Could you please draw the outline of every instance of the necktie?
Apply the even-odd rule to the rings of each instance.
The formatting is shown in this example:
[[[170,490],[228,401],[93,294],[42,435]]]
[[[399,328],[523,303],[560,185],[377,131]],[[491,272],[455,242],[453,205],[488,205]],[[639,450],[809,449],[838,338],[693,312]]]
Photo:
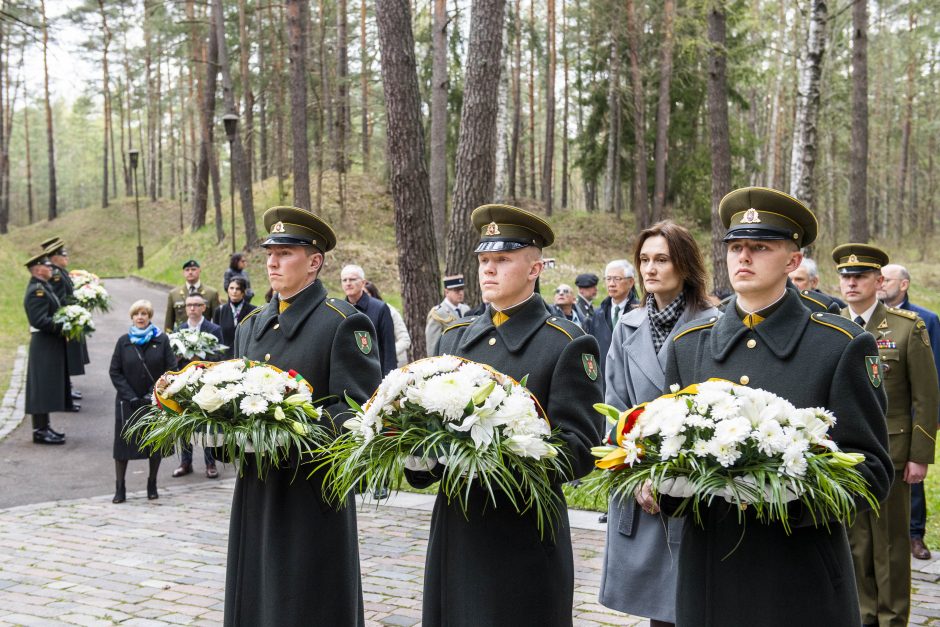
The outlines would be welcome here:
[[[614,308],[612,319],[612,328],[616,325],[619,319],[621,311],[621,306],[617,304]]]
[[[854,320],[854,322],[863,328],[865,327],[865,322],[862,316],[857,316]]]
[[[195,295],[197,292],[196,287],[194,286],[190,286],[189,291],[189,295]]]

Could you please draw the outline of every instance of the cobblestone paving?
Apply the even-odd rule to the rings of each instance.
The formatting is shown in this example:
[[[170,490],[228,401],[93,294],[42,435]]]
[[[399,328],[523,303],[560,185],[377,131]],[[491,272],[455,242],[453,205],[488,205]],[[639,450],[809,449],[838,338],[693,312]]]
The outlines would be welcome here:
[[[113,505],[108,496],[0,509],[0,625],[183,625],[219,625],[222,620],[226,538],[233,480],[161,488],[161,499],[149,503],[143,493],[132,493],[124,505]],[[367,625],[416,625],[420,623],[422,577],[431,506],[429,496],[401,495],[381,507],[368,504],[359,510],[360,549]],[[596,513],[572,513],[573,537],[576,572],[574,619],[576,625],[648,625],[646,621],[613,612],[596,603],[605,534],[594,523]],[[940,625],[940,561],[918,563],[915,578],[913,625]]]

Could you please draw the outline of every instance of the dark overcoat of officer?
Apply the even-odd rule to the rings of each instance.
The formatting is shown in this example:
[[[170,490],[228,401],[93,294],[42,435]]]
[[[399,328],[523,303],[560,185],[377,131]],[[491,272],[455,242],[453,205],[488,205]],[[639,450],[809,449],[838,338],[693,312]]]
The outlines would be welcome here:
[[[51,262],[53,273],[49,283],[62,305],[74,304],[74,285],[66,267]],[[85,374],[84,366],[90,362],[87,349],[86,341],[82,339],[77,341],[67,340],[66,345],[68,364],[68,376],[80,376]],[[64,241],[58,236],[42,242],[45,255],[52,260],[61,255],[67,260],[67,254]]]
[[[518,515],[504,493],[495,492],[495,507],[482,487],[475,484],[467,500],[467,513],[439,493],[434,506],[426,564],[422,620],[425,627],[500,625],[571,625],[572,619],[574,569],[566,502],[560,484],[588,473],[594,468],[590,448],[600,441],[604,420],[591,406],[602,399],[597,341],[573,323],[550,314],[537,293],[511,311],[507,320],[494,324],[492,304],[481,316],[466,318],[448,328],[439,341],[438,353],[454,355],[483,363],[518,380],[527,376],[527,386],[544,409],[552,428],[559,430],[571,468],[570,475],[558,477],[554,487],[557,509],[553,534],[540,535],[533,511]],[[406,471],[406,475],[415,486],[431,485],[440,475],[440,465],[429,473]],[[512,208],[505,222],[525,225],[528,213]],[[505,237],[512,237],[512,231],[496,219]],[[497,245],[498,237],[483,237],[483,243]],[[476,226],[480,210],[473,212]]]
[[[307,478],[310,466],[287,466],[269,470],[265,478],[259,480],[254,458],[250,456],[236,483],[230,523],[225,600],[225,626],[309,625],[352,626],[364,624],[355,509],[352,494],[340,510],[322,495],[322,474]],[[330,298],[318,278],[285,302],[276,295],[271,302],[247,316],[236,330],[235,355],[269,363],[284,370],[295,369],[311,384],[315,398],[339,430],[349,411],[345,394],[363,404],[380,384],[381,376],[371,320],[342,299]],[[326,224],[308,212],[298,209],[274,208],[265,213],[265,225],[272,234],[263,245],[310,245],[312,240],[324,252],[332,248],[336,238]]]
[[[739,308],[737,295],[731,299],[724,315],[692,322],[678,331],[668,348],[665,384],[685,386],[715,377],[773,392],[799,407],[825,407],[838,419],[829,434],[843,451],[862,453],[866,460],[857,466],[878,501],[887,494],[893,477],[884,419],[885,399],[877,372],[877,350],[873,336],[838,315],[808,310],[798,292],[779,283],[784,296],[760,311],[748,313]],[[826,627],[858,625],[860,616],[851,556],[845,526],[836,520],[817,527],[798,501],[790,505],[792,533],[786,534],[782,523],[761,524],[748,509],[740,521],[738,509],[721,500],[703,506],[701,524],[686,524],[680,550],[677,595],[677,626],[682,627],[790,627],[794,625]],[[804,246],[815,238],[816,219],[805,205],[783,193],[761,188],[747,188],[729,193],[720,205],[721,218],[729,230],[726,239],[789,240]],[[674,512],[677,499],[663,498],[664,509]],[[855,498],[859,510],[868,509],[865,501]]]

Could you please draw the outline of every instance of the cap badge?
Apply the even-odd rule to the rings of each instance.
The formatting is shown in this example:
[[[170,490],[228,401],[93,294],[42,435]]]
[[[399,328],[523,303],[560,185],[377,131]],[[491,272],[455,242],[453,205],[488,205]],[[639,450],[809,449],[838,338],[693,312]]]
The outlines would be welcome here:
[[[752,224],[761,222],[758,211],[753,208],[749,208],[745,213],[740,222],[742,224]]]
[[[493,236],[501,234],[498,225],[493,221],[486,226],[484,233],[485,236]]]
[[[848,263],[849,263],[853,264],[858,263],[858,258],[855,254],[851,254],[848,259]]]
[[[271,233],[285,233],[285,228],[283,222],[279,221],[273,224],[271,229]]]

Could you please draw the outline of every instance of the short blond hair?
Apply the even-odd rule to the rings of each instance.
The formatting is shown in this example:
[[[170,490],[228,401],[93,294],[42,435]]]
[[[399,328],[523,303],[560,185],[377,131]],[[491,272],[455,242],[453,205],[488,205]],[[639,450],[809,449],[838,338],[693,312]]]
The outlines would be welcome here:
[[[151,302],[144,299],[136,300],[130,307],[129,312],[129,317],[133,317],[137,313],[142,310],[147,312],[149,317],[152,318],[154,314],[153,306]]]

